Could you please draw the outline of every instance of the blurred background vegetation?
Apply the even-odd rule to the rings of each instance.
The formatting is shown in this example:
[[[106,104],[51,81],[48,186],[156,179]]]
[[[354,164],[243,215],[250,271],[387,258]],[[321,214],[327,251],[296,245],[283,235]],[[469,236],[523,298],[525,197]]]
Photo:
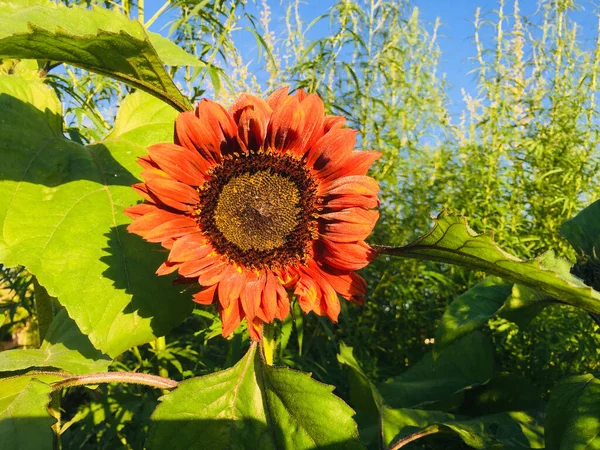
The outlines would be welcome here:
[[[401,245],[431,228],[430,214],[445,209],[468,216],[475,231],[493,230],[499,246],[527,260],[550,249],[574,262],[576,255],[558,234],[559,225],[600,196],[598,90],[600,71],[600,38],[584,45],[571,13],[580,6],[571,0],[542,0],[535,15],[522,16],[518,2],[498,2],[494,11],[478,11],[473,19],[474,90],[463,93],[463,105],[452,105],[444,75],[439,68],[441,53],[437,40],[439,23],[426,24],[408,0],[341,0],[316,21],[327,24],[329,34],[310,40],[307,32],[316,22],[304,23],[299,0],[284,0],[286,32],[275,34],[269,1],[263,0],[250,5],[241,0],[178,0],[167,2],[154,18],[144,17],[144,3],[124,2],[81,2],[119,9],[149,25],[165,14],[168,36],[206,63],[204,67],[171,71],[183,91],[195,101],[204,95],[228,104],[242,91],[265,95],[282,84],[319,93],[332,113],[343,115],[360,133],[359,148],[382,150],[384,156],[370,173],[381,182],[381,216],[371,243]],[[338,395],[347,396],[347,375],[336,359],[341,341],[354,348],[354,354],[372,379],[380,381],[401,372],[431,350],[435,328],[447,304],[482,278],[483,274],[436,263],[381,258],[362,271],[369,284],[369,300],[362,306],[344,304],[339,326],[313,315],[303,317],[299,312],[279,326],[278,362],[312,373],[315,378],[336,386]],[[565,376],[600,370],[600,329],[586,313],[570,307],[555,305],[546,309],[523,328],[503,319],[491,319],[485,331],[494,343],[496,372],[521,375],[545,397],[550,387]],[[142,448],[148,418],[159,394],[136,386],[103,386],[96,390],[72,389],[64,400],[63,448]],[[228,367],[240,358],[249,343],[241,330],[229,340],[220,338],[220,324],[213,310],[200,308],[165,339],[128,351],[113,364],[113,369],[148,372],[180,379]],[[65,103],[66,130],[71,138],[83,142],[99,140],[109,132],[118,106],[129,89],[115,81],[71,67],[57,67],[45,77]],[[38,345],[33,279],[25,269],[2,269],[0,289],[0,350],[20,346]],[[240,29],[255,40],[256,46],[238,48]],[[2,65],[0,70],[17,70]]]

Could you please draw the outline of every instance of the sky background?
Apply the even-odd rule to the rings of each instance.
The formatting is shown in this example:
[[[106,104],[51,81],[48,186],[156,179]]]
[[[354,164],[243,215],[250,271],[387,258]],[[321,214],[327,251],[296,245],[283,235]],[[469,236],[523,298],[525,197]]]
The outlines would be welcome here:
[[[469,72],[475,67],[470,59],[476,54],[473,40],[474,32],[473,24],[477,7],[481,8],[483,19],[496,20],[497,16],[498,0],[411,0],[410,5],[419,8],[421,20],[428,30],[432,31],[437,17],[441,22],[437,41],[442,53],[439,68],[440,72],[445,74],[449,87],[448,92],[452,106],[451,113],[457,112],[461,109],[462,101],[461,88],[474,94],[475,86],[475,75]],[[594,47],[598,25],[598,7],[593,1],[579,0],[577,10],[571,13],[571,18],[581,27],[580,40],[585,46]],[[301,8],[301,15],[305,24],[327,11],[336,2],[332,0],[305,0]],[[285,32],[285,6],[278,0],[270,0],[272,28],[277,35]],[[247,48],[251,54],[256,52],[256,42],[249,32],[241,32],[235,35],[239,37],[238,48]],[[519,0],[519,7],[522,14],[533,17],[538,9],[538,0]],[[329,31],[328,21],[323,20],[312,29],[309,38],[327,35]],[[148,0],[146,4],[146,18],[150,17],[162,6],[163,0]],[[166,35],[164,24],[172,17],[167,14],[152,25],[151,30]],[[506,0],[505,15],[513,12],[513,0]],[[247,9],[258,17],[258,9],[249,0]],[[482,35],[484,46],[486,38],[491,39],[492,29],[488,27],[489,33]]]

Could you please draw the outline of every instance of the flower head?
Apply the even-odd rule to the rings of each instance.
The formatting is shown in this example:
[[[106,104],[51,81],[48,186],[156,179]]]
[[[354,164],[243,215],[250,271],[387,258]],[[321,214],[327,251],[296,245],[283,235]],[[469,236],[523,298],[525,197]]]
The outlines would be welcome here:
[[[146,201],[125,210],[134,221],[127,229],[151,242],[157,242],[170,251],[167,260],[157,271],[160,276],[176,271],[185,279],[197,281],[201,288],[193,300],[201,304],[217,303],[222,321],[223,335],[228,336],[245,318],[251,338],[260,340],[263,323],[287,317],[290,307],[288,291],[293,291],[304,313],[312,311],[336,322],[340,311],[338,295],[350,301],[363,303],[367,284],[354,271],[366,266],[375,254],[364,240],[371,232],[378,218],[378,183],[365,174],[381,153],[373,151],[354,151],[356,132],[344,127],[344,117],[325,115],[323,103],[318,96],[300,91],[290,96],[284,87],[265,100],[249,95],[241,95],[228,111],[213,101],[202,100],[194,112],[183,112],[175,122],[175,144],[165,143],[150,146],[147,157],[140,158],[143,182],[133,187]]]

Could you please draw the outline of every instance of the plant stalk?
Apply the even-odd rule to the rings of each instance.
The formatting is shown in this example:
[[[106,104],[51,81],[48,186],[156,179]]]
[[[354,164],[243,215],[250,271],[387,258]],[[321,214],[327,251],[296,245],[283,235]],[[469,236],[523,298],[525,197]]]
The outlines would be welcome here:
[[[178,382],[170,379],[154,375],[148,374],[128,372],[104,372],[70,377],[52,384],[54,390],[76,386],[93,385],[111,383],[128,383],[144,385],[167,390],[173,390],[178,386]]]
[[[412,442],[428,435],[434,434],[440,431],[439,425],[435,425],[427,429],[410,435],[398,441],[392,446],[388,450],[397,450]]]
[[[265,323],[263,329],[262,347],[263,353],[264,358],[267,365],[272,366],[274,361],[275,340],[274,337],[274,323],[273,322],[269,323]]]
[[[154,346],[157,353],[158,359],[158,372],[160,377],[167,378],[169,376],[167,368],[163,366],[163,362],[160,353],[165,352],[167,347],[166,344],[166,338],[163,336],[157,338],[154,342]]]

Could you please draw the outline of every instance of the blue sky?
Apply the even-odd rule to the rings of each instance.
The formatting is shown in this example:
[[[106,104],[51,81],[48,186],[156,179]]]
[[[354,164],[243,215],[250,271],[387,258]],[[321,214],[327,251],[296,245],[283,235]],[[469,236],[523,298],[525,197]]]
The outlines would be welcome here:
[[[411,5],[419,8],[421,18],[429,29],[432,29],[437,17],[442,22],[438,34],[438,43],[442,52],[439,69],[444,73],[450,86],[449,94],[454,107],[458,107],[462,102],[460,91],[463,87],[468,92],[473,92],[475,85],[474,75],[469,73],[475,68],[470,58],[475,55],[475,46],[473,42],[474,28],[473,24],[476,10],[480,6],[484,17],[494,22],[497,17],[498,0],[412,0]],[[580,0],[578,9],[570,15],[581,27],[580,39],[585,45],[594,46],[598,21],[597,14],[599,10],[591,1]],[[326,12],[335,1],[331,0],[307,0],[302,4],[301,13],[304,23],[308,23],[314,18]],[[270,0],[269,4],[272,10],[272,26],[275,31],[283,31],[285,27],[284,9],[279,0]],[[533,15],[538,7],[538,0],[520,0],[519,4],[521,13],[527,16]],[[151,17],[161,4],[163,0],[149,0],[146,4],[146,18]],[[238,46],[252,46],[252,53],[255,49],[254,38],[248,33],[239,33],[244,42],[238,42]],[[310,34],[321,35],[328,33],[328,23],[322,20]],[[159,32],[167,18],[156,22],[150,30]],[[513,0],[506,0],[505,14],[510,14],[513,9]],[[256,12],[255,8],[249,0],[249,11]],[[488,40],[492,29],[488,27]],[[485,32],[483,36],[485,42],[486,36]]]

